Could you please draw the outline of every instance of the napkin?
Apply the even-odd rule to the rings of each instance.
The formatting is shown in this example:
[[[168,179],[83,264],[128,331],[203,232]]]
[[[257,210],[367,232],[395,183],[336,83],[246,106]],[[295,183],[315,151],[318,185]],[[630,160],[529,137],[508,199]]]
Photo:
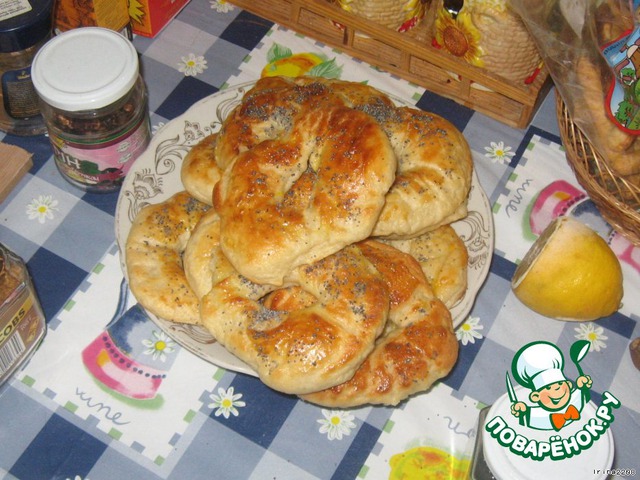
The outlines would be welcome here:
[[[496,238],[495,248],[497,253],[514,262],[521,260],[545,227],[557,216],[573,216],[598,232],[609,244],[620,261],[623,272],[625,292],[637,291],[640,285],[640,249],[615,230],[602,216],[577,181],[567,161],[563,147],[557,143],[533,134],[526,149],[522,153],[523,157],[509,177],[505,190],[495,202],[494,211]],[[625,295],[620,313],[629,315],[640,310],[640,299]],[[521,229],[513,228],[513,225],[520,225]]]
[[[292,35],[291,31],[285,27],[276,24],[256,47],[240,66],[240,72],[226,81],[231,86],[252,81],[269,74],[279,74],[287,76],[307,75],[331,78],[368,84],[380,90],[397,96],[412,104],[420,99],[425,90],[414,84],[369,65],[365,68],[363,62],[340,52],[318,41],[300,34]]]
[[[176,443],[188,428],[190,419],[203,407],[202,399],[208,399],[206,393],[214,389],[223,371],[183,349],[162,331],[136,303],[123,279],[117,248],[114,244],[58,315],[50,321],[47,337],[29,364],[18,376],[19,380],[84,420],[91,418],[98,429],[137,451],[157,464],[162,464],[175,448]]]

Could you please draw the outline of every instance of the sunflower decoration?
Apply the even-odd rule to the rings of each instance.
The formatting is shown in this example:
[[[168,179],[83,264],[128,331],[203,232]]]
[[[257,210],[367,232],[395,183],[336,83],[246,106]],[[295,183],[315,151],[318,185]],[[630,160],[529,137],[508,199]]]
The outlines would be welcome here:
[[[420,0],[408,0],[402,9],[405,13],[405,22],[397,28],[399,32],[405,32],[416,26],[423,17],[424,15],[424,3]]]
[[[469,12],[463,8],[455,17],[445,9],[441,8],[438,12],[435,24],[435,29],[434,46],[441,48],[453,55],[460,58],[473,65],[480,67],[484,66],[482,58],[484,52],[480,44],[481,40],[481,35],[475,25]]]
[[[368,0],[334,0],[334,2],[344,10],[351,13],[365,18],[376,23],[400,32],[405,32],[418,25],[424,16],[425,12],[425,0],[388,0],[384,2]],[[336,24],[339,28],[344,29],[344,25]],[[376,5],[382,2],[382,6]]]

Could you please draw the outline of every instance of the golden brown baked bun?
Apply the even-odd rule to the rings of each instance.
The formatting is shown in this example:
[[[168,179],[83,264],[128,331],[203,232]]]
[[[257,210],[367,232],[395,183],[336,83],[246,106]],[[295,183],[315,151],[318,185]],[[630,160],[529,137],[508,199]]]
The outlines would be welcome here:
[[[392,240],[387,243],[402,251],[409,254],[417,260],[436,296],[449,308],[453,307],[465,294],[467,287],[468,252],[464,243],[450,225],[446,225],[414,238],[405,240]]]
[[[391,99],[387,95],[373,87],[366,84],[336,79],[330,79],[319,77],[299,76],[288,80],[296,85],[311,88],[320,91],[325,96],[330,94],[336,96],[348,106],[361,110],[366,110],[378,107],[391,107],[394,105]]]
[[[392,238],[407,238],[416,236],[464,217],[467,213],[466,206],[472,179],[473,164],[470,149],[462,133],[448,121],[438,115],[407,107],[394,108],[379,108],[365,110],[378,120],[389,137],[398,163],[395,181],[386,198],[386,204],[374,229],[373,236]]]
[[[351,379],[344,383],[322,391],[301,395],[303,399],[316,404],[337,408],[353,407],[368,404],[396,405],[407,397],[430,388],[434,382],[448,374],[457,359],[458,345],[453,329],[451,315],[442,302],[435,297],[419,265],[413,257],[383,243],[368,240],[357,244],[360,251],[373,263],[387,283],[391,298],[388,324],[383,335],[377,340],[376,347]]]
[[[211,134],[192,147],[186,155],[181,166],[181,180],[185,190],[198,200],[208,205],[212,205],[212,200],[213,188],[220,178],[221,172],[216,162],[215,153],[217,134]]]
[[[182,262],[182,255],[193,229],[204,213],[209,207],[183,191],[176,194],[164,202],[144,207],[134,219],[126,243],[126,264],[129,287],[139,303],[150,312],[166,320],[182,323],[199,324],[199,301],[190,287],[185,275]]]
[[[220,131],[215,153],[220,168],[226,168],[237,155],[251,148],[265,140],[275,139],[291,128],[294,116],[304,109],[316,109],[326,105],[343,105],[355,108],[362,108],[373,105],[393,106],[391,100],[383,93],[368,85],[318,77],[302,77],[293,78],[287,77],[262,77],[243,97],[242,101],[229,115],[225,120]]]
[[[290,311],[276,311],[268,308],[259,301],[270,291],[263,285],[258,285],[237,274],[229,276],[214,285],[201,301],[201,316],[203,324],[222,345],[254,369],[265,384],[284,393],[300,394],[320,390],[344,382],[351,377],[374,347],[374,343],[386,324],[389,307],[389,296],[387,287],[377,271],[356,246],[350,246],[311,265],[300,267],[292,273],[289,283],[304,290],[315,301]]]
[[[274,140],[266,140],[238,155],[225,170],[214,190],[214,205],[221,218],[221,248],[231,263],[242,275],[254,282],[282,285],[285,274],[301,265],[312,263],[336,252],[345,246],[369,236],[385,203],[385,196],[395,177],[396,160],[387,136],[371,116],[344,106],[329,105],[315,110],[307,109],[300,112],[288,133]]]
[[[199,299],[209,292],[214,284],[218,283],[228,276],[237,275],[236,271],[223,254],[220,248],[220,221],[217,212],[212,208],[204,214],[194,228],[183,253],[183,266],[186,278],[191,288]]]

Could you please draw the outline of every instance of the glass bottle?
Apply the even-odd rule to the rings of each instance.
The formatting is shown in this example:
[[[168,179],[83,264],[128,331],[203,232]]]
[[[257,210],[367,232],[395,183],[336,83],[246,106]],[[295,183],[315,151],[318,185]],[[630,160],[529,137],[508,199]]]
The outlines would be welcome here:
[[[0,78],[1,82],[0,95],[0,130],[17,135],[35,135],[45,133],[46,128],[39,109],[38,98],[31,80],[31,67],[34,56],[50,37],[51,27],[52,0],[30,0],[26,2],[0,2]]]
[[[2,244],[0,244],[0,385],[10,378],[12,374],[28,360],[38,347],[46,332],[45,318],[26,267],[23,260]]]

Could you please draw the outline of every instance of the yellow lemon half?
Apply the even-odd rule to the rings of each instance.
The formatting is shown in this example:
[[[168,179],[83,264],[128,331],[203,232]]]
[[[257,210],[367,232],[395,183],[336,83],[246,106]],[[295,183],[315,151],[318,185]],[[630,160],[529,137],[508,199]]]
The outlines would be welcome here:
[[[515,271],[512,281],[512,289],[519,300],[533,310],[545,316],[562,320],[585,321],[594,320],[611,314],[618,310],[623,294],[623,278],[619,260],[605,241],[593,230],[579,221],[570,217],[559,217],[549,225],[531,247]]]

